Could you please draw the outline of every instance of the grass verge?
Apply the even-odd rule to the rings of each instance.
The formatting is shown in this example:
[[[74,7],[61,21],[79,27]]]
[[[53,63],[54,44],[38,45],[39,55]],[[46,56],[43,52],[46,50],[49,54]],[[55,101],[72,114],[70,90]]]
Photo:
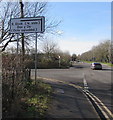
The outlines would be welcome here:
[[[107,66],[113,67],[113,64],[111,63],[107,63],[99,62],[102,64],[109,65]],[[92,63],[96,61],[82,61],[88,63]]]
[[[50,100],[51,102],[51,97],[52,89],[50,85],[45,83],[40,80],[36,80],[38,81],[35,86],[35,82],[33,80],[29,82],[28,81],[26,86],[25,89],[25,93],[23,98],[21,98],[21,110],[19,116],[26,118],[44,118],[46,114],[46,112],[49,106]]]

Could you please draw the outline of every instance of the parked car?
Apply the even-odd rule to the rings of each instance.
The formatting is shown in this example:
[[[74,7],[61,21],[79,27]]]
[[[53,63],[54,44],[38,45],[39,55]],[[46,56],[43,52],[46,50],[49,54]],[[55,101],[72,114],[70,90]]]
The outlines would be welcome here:
[[[101,63],[92,63],[91,65],[91,69],[95,70],[99,69],[102,70],[102,66]]]

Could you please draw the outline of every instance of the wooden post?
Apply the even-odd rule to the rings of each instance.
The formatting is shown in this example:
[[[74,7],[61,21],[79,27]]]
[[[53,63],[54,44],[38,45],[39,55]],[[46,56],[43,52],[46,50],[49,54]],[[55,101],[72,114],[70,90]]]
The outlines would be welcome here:
[[[22,58],[24,62],[25,49],[24,44],[24,33],[21,33],[22,37]],[[20,8],[21,16],[19,17],[24,18],[24,14],[23,9],[24,5],[22,1],[23,0],[20,0]]]
[[[22,77],[24,80],[24,71],[25,73],[24,66],[24,61],[25,51],[24,38],[24,33],[21,33],[22,39],[22,57],[21,62],[22,66],[22,70],[23,74],[22,72]],[[24,18],[24,13],[23,9],[24,5],[22,1],[23,0],[19,0],[20,6],[20,14],[21,12],[20,18]]]

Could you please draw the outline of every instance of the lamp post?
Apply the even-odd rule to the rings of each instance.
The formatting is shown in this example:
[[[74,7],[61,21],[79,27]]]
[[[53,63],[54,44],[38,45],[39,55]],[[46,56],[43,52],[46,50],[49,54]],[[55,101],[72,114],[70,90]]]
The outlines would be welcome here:
[[[58,56],[59,60],[59,69],[61,65],[60,64],[61,61],[60,60],[61,56],[60,58],[60,55]]]

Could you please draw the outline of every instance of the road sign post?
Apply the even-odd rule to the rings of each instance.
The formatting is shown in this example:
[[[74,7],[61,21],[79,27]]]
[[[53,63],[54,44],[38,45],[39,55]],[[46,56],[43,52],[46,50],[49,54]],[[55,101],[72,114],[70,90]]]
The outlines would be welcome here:
[[[34,18],[12,18],[10,21],[10,33],[43,33],[45,29],[45,18],[42,16]]]
[[[37,34],[36,32],[36,37],[35,50],[35,83],[36,85],[37,73]]]
[[[35,48],[35,83],[36,85],[37,73],[37,33],[43,33],[45,30],[45,17],[43,16],[37,16],[39,17],[31,18],[33,17],[25,18],[12,18],[10,21],[10,33],[17,34],[17,38],[18,36],[18,34],[21,33],[36,33]],[[17,54],[18,52],[18,37],[17,39]]]

